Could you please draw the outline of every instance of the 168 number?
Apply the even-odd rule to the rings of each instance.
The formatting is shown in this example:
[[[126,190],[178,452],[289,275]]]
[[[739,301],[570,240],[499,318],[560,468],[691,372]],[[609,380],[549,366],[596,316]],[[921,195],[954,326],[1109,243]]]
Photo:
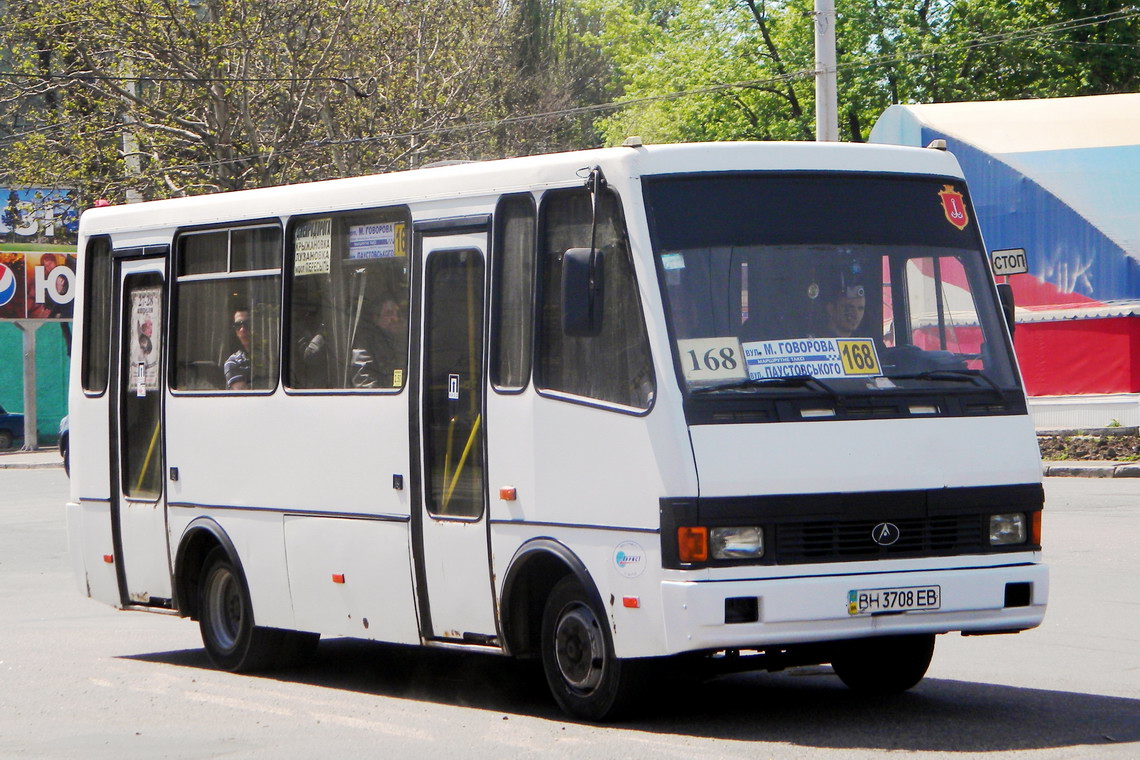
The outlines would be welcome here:
[[[841,340],[840,345],[840,352],[845,371],[850,374],[873,374],[879,371],[878,363],[871,342],[865,340],[851,341]]]
[[[698,371],[705,369],[714,372],[721,369],[730,370],[735,370],[739,365],[733,348],[725,346],[720,348],[713,347],[704,352],[703,358],[699,359],[696,350],[687,351],[692,363],[692,371]]]

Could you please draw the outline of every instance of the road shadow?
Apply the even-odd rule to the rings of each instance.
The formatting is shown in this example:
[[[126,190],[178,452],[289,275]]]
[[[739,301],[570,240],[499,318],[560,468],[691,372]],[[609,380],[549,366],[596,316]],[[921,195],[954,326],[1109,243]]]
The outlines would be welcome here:
[[[846,689],[826,666],[784,672],[737,674],[701,683],[688,681],[650,689],[639,717],[619,724],[621,729],[737,741],[778,742],[818,748],[965,752],[993,752],[1140,742],[1140,700],[1073,692],[1053,691],[941,679],[927,679],[905,695],[876,698],[861,697]],[[563,722],[567,720],[550,698],[537,663],[348,639],[323,640],[314,661],[304,666],[257,675],[275,680],[536,717]],[[212,668],[202,649],[127,656],[123,658],[193,668]]]

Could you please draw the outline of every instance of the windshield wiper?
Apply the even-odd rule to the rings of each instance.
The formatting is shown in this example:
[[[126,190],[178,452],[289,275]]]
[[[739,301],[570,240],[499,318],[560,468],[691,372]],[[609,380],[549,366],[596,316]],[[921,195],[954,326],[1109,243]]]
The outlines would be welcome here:
[[[806,387],[821,391],[835,399],[839,399],[839,394],[832,386],[813,376],[804,374],[779,377],[755,379],[746,379],[693,389],[691,393],[695,395],[723,391],[774,388]]]
[[[1003,390],[996,382],[981,370],[957,369],[939,369],[913,373],[886,376],[891,380],[929,380],[959,382],[970,382],[987,387],[1002,395]]]

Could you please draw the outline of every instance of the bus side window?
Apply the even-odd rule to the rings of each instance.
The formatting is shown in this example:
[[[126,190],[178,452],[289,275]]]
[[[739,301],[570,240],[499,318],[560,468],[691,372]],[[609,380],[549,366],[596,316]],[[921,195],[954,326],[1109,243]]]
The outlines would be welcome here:
[[[541,243],[539,262],[540,290],[537,383],[538,388],[609,402],[636,409],[648,409],[656,391],[646,330],[629,250],[624,221],[616,195],[608,190],[601,196],[596,244],[603,252],[604,301],[601,333],[591,337],[568,336],[563,332],[561,313],[561,257],[570,248],[591,246],[591,205],[589,193],[584,189],[551,191],[544,196],[540,215]]]
[[[87,248],[85,265],[86,271],[85,318],[83,340],[83,387],[88,393],[101,394],[107,389],[108,377],[112,304],[112,265],[110,240],[106,238],[97,238],[90,241]]]
[[[177,296],[174,319],[175,339],[172,361],[171,386],[178,390],[271,390],[276,388],[279,362],[281,233],[277,226],[259,226],[186,233],[179,238],[177,252]]]
[[[530,193],[503,197],[496,210],[493,262],[491,345],[490,373],[492,386],[501,390],[520,390],[526,386],[530,373],[533,318],[532,309],[535,248],[535,225],[536,217],[533,199]]]
[[[291,255],[286,338],[286,383],[290,388],[310,390],[355,388],[378,390],[399,390],[404,386],[407,366],[409,213],[404,207],[299,219],[291,225],[288,237]]]

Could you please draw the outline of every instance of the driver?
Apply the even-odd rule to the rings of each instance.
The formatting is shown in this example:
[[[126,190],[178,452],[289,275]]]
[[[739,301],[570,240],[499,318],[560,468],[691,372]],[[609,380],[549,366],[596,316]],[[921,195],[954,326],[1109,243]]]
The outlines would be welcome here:
[[[866,306],[864,285],[856,284],[843,286],[837,290],[825,304],[825,310],[827,319],[824,334],[816,337],[851,337],[857,330],[864,318]]]

